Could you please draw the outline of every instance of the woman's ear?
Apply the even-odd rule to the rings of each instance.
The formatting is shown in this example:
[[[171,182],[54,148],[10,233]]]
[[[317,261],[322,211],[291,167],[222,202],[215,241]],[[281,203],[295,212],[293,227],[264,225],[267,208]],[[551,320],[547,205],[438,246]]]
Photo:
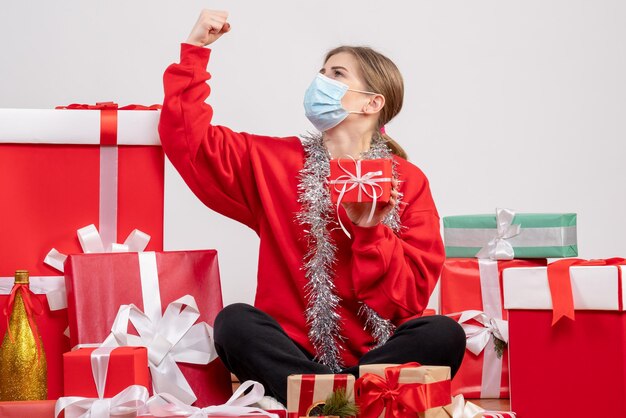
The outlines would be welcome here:
[[[371,98],[369,103],[365,106],[364,113],[368,114],[372,114],[377,113],[381,111],[385,104],[385,100],[384,96],[380,94],[376,94]]]

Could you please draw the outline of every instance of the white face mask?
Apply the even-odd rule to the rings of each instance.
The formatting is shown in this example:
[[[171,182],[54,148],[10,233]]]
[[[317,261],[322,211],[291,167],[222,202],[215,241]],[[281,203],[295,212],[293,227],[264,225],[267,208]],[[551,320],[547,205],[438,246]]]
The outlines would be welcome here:
[[[378,93],[359,90],[351,89],[346,84],[330,78],[318,73],[305,93],[304,102],[305,114],[319,132],[323,132],[336,126],[348,117],[349,114],[354,113],[360,114],[365,113],[358,111],[348,111],[341,105],[341,100],[348,90],[365,94],[374,95]]]

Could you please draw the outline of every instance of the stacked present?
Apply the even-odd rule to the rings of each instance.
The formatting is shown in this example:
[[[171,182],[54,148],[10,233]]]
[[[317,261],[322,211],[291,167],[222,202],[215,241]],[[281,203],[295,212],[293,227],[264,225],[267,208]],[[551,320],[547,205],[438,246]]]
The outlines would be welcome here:
[[[114,411],[135,414],[152,393],[168,392],[178,402],[203,406],[224,404],[232,394],[230,375],[217,357],[212,340],[212,324],[222,305],[216,251],[163,252],[163,226],[164,157],[157,134],[158,107],[129,106],[121,108],[110,102],[94,106],[76,105],[54,110],[0,109],[0,191],[6,204],[0,205],[0,216],[3,220],[0,241],[0,302],[3,314],[0,323],[1,352],[0,401],[40,398],[57,400],[57,412],[63,410],[67,418],[91,411],[91,416],[110,416]],[[51,416],[50,402],[0,402],[1,415]],[[20,361],[27,358],[35,367],[25,369]],[[27,375],[31,382],[25,384],[14,378]],[[12,278],[17,267],[27,269],[21,272]],[[239,401],[229,400],[238,407],[245,406]],[[122,244],[118,243],[118,237],[128,237]],[[97,349],[79,348],[96,344]]]
[[[452,383],[452,394],[461,394],[471,398],[509,398],[508,344],[509,340],[509,327],[507,315],[503,302],[502,281],[503,271],[527,268],[545,268],[548,258],[577,256],[576,223],[576,214],[517,214],[510,210],[498,209],[495,215],[452,216],[444,218],[444,237],[447,258],[441,275],[440,312],[457,319],[467,334],[467,350],[462,365]]]
[[[603,260],[585,260],[569,259],[556,261],[545,267],[510,269],[504,271],[504,307],[509,309],[510,331],[511,404],[521,418],[535,418],[593,416],[626,417],[626,372],[624,368],[624,356],[626,345],[626,315],[624,311],[624,277],[626,262],[622,257]]]

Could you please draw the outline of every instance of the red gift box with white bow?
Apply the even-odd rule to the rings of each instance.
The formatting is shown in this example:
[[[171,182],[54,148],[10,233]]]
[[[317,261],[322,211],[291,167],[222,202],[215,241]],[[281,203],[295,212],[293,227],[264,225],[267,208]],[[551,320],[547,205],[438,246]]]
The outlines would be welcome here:
[[[131,106],[118,109],[116,104],[108,103],[95,106],[72,106],[68,109],[0,109],[0,193],[4,204],[0,205],[1,232],[0,237],[0,307],[5,306],[12,284],[12,277],[15,269],[27,269],[31,276],[31,286],[44,312],[34,318],[40,331],[48,363],[48,399],[55,399],[62,395],[62,354],[70,349],[69,340],[63,334],[67,326],[62,272],[57,269],[62,265],[62,256],[49,258],[50,264],[44,262],[53,247],[64,253],[79,253],[83,251],[76,233],[78,229],[93,224],[99,227],[105,246],[121,241],[137,228],[151,235],[148,250],[161,250],[163,245],[164,158],[157,132],[159,113],[156,107]],[[0,320],[0,336],[6,332],[6,321]]]
[[[333,203],[342,202],[386,202],[390,199],[392,172],[392,159],[357,160],[352,158],[342,158],[330,160],[330,174],[328,182]]]
[[[72,255],[68,257],[65,267],[69,320],[72,345],[97,343],[116,346],[147,346],[153,388],[155,393],[169,393],[186,403],[201,406],[220,404],[227,400],[232,392],[230,374],[218,358],[213,343],[213,326],[215,318],[222,307],[221,290],[216,250],[197,251],[152,252]]]
[[[98,354],[97,348],[81,348],[64,354],[64,396],[77,396],[95,398],[99,396],[98,390],[102,390],[104,398],[111,398],[121,392],[129,386],[134,385],[140,385],[148,389],[150,385],[147,350],[143,347],[118,347],[105,354],[108,355],[106,373],[103,374],[101,382],[94,381],[94,361],[96,367],[101,366],[102,358],[92,358]]]
[[[504,309],[502,297],[502,271],[507,268],[546,266],[546,259],[518,260],[502,260],[498,261],[469,258],[450,258],[445,260],[441,276],[440,305],[441,313],[452,317],[460,323],[467,335],[466,352],[460,368],[452,381],[452,394],[462,394],[469,398],[509,398],[508,350],[505,346],[508,339],[507,313]],[[503,342],[496,348],[494,337]]]

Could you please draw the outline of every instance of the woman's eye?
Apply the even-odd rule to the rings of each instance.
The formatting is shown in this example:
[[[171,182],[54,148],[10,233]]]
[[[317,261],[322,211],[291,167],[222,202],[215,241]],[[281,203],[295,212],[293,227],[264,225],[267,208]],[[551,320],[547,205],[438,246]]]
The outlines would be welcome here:
[[[342,72],[338,70],[334,70],[336,71],[334,73],[335,77],[342,76],[343,76]]]

